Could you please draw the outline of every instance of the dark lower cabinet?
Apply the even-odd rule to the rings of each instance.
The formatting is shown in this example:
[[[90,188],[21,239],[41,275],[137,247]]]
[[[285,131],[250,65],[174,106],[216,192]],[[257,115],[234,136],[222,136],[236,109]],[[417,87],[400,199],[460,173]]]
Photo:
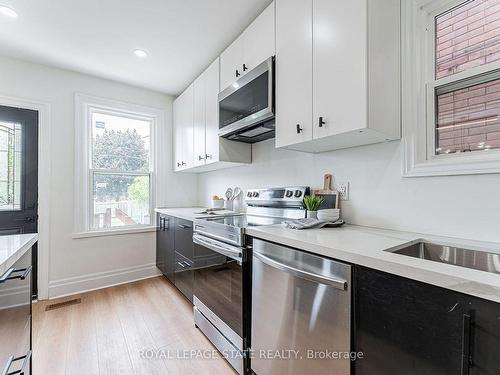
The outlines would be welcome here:
[[[29,375],[31,372],[31,327],[32,321],[31,317],[32,285],[32,254],[30,249],[10,268],[0,276],[0,368],[3,372],[2,375],[20,374]]]
[[[355,350],[363,352],[363,359],[356,360],[355,375],[487,375],[500,374],[500,362],[497,357],[500,350],[500,304],[495,303],[401,277],[362,267],[355,267]]]
[[[175,271],[174,236],[175,218],[166,215],[158,214],[157,217],[157,230],[156,235],[157,239],[156,250],[156,264],[160,271],[173,283],[175,283],[174,276]]]
[[[175,256],[175,286],[192,302],[193,300],[194,278],[193,263],[194,256],[193,231],[193,223],[189,221],[177,218],[175,219],[175,238],[174,242]]]
[[[193,233],[193,222],[161,214],[157,214],[157,230],[156,234],[157,238],[156,251],[156,264],[158,268],[191,302],[193,301],[194,275],[193,269],[194,247],[192,239]]]

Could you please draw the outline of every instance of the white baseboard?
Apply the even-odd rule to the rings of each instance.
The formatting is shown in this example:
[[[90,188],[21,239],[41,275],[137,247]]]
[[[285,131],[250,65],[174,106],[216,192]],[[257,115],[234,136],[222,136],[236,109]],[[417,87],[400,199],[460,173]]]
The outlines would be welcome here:
[[[154,263],[144,265],[125,268],[91,274],[69,278],[51,281],[49,283],[49,299],[52,299],[67,296],[118,285],[149,278],[157,276],[161,274]]]

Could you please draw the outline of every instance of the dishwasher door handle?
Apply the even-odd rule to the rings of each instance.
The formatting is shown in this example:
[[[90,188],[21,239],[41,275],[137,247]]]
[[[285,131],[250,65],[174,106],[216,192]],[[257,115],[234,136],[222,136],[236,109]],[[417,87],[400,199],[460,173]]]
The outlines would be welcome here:
[[[318,283],[325,284],[341,290],[346,290],[348,286],[348,282],[345,280],[338,279],[313,273],[299,269],[294,267],[280,262],[258,252],[254,252],[253,255],[258,259],[264,263],[272,267],[280,270],[294,275],[301,278]]]

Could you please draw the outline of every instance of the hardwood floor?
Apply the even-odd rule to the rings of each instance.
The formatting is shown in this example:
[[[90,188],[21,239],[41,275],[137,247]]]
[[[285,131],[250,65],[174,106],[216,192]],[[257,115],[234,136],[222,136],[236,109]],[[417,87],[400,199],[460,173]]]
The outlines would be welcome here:
[[[204,374],[231,375],[235,374],[230,365],[217,354],[214,358],[198,359],[200,355],[210,353],[215,349],[202,333],[194,327],[191,305],[164,277],[156,277],[151,279],[91,292],[58,300],[43,301],[33,305],[33,340],[34,354],[33,359],[34,373],[38,375],[101,375]],[[46,305],[81,297],[81,303],[45,311]],[[192,354],[198,357],[194,358],[186,351],[197,350]]]

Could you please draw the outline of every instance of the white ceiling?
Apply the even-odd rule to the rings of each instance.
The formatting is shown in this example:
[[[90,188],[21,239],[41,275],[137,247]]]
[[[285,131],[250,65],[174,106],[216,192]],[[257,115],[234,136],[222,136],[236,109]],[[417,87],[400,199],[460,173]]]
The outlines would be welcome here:
[[[176,95],[182,91],[272,0],[0,0],[0,3],[14,8],[20,16],[16,20],[0,16],[0,54],[90,74]],[[133,54],[134,49],[144,49],[150,56],[142,60]]]

